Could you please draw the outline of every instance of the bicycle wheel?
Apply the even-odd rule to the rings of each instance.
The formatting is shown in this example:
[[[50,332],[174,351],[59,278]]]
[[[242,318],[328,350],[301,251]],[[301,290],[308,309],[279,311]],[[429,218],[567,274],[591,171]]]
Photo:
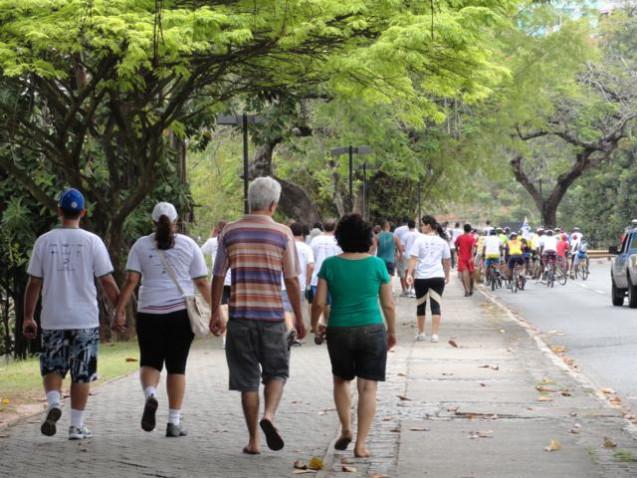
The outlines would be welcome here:
[[[518,286],[519,274],[514,273],[511,282],[511,290],[513,293],[517,293],[518,289]]]
[[[568,276],[565,270],[560,267],[558,275],[558,281],[562,286],[566,285],[568,278]]]

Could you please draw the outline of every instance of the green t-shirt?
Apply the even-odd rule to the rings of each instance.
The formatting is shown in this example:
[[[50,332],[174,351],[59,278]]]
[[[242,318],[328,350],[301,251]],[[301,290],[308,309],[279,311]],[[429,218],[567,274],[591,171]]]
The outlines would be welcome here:
[[[390,232],[382,232],[377,236],[378,245],[377,252],[377,256],[385,262],[388,263],[395,263],[395,246],[394,235]]]
[[[332,301],[329,323],[329,327],[356,327],[383,323],[383,317],[379,303],[379,296],[381,285],[390,281],[384,262],[376,256],[357,260],[344,259],[336,255],[325,260],[318,275],[319,278],[326,280]]]

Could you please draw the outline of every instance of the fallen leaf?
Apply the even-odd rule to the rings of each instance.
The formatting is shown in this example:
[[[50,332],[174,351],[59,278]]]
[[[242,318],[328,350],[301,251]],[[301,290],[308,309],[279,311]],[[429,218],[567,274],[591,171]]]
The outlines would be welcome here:
[[[491,365],[487,364],[483,365],[482,365],[477,368],[485,368],[487,369],[491,367]]]
[[[551,346],[551,350],[555,353],[558,354],[562,354],[566,352],[566,347],[564,346]]]
[[[579,434],[581,430],[581,425],[578,423],[577,423],[568,431],[573,434]]]
[[[539,398],[538,396],[538,401],[542,402],[546,402],[553,401],[553,398],[552,398],[548,396],[540,396]]]
[[[401,430],[400,427],[396,427],[389,430],[392,433],[400,433]]]
[[[472,439],[487,438],[493,438],[493,433],[495,433],[491,430],[487,431],[481,431],[471,432],[468,438]]]
[[[421,427],[413,427],[408,429],[411,431],[422,432],[430,431],[430,429],[429,428]]]
[[[537,387],[536,385],[536,390],[540,392],[551,392],[549,393],[557,392],[558,390],[554,388],[546,386],[547,385],[538,385]]]
[[[565,397],[570,397],[572,396],[572,392],[570,390],[566,389],[565,389],[561,391],[561,395]]]
[[[561,450],[561,445],[559,441],[555,439],[552,439],[547,447],[544,448],[545,451],[550,452],[557,451]]]
[[[455,375],[452,373],[448,373],[444,372],[443,371],[442,376],[451,376]]]
[[[293,470],[293,474],[297,475],[298,474],[315,473],[319,470],[311,470],[309,469],[305,470],[295,469],[297,470]]]
[[[308,466],[305,462],[301,460],[296,460],[293,465],[294,469],[297,469],[304,470],[308,468]]]
[[[403,395],[397,395],[398,398],[402,401],[411,401],[411,399]]]
[[[401,372],[397,374],[399,377],[405,377],[406,375],[407,374]]]
[[[387,417],[383,417],[382,420],[383,421],[391,421],[393,418],[389,416],[385,416]]]
[[[124,360],[127,362],[137,362],[138,360],[137,358],[129,357],[128,357]]]
[[[342,467],[341,468],[343,472],[350,472],[354,473],[357,472],[357,468],[352,466],[346,465],[342,465]]]
[[[608,437],[604,437],[603,446],[605,448],[615,448],[617,447],[617,443],[610,438]]]
[[[389,478],[388,475],[381,474],[377,473],[374,473],[372,476],[371,474],[369,478]]]
[[[4,399],[2,399],[2,405],[8,405],[10,404],[10,400],[6,398]]]
[[[487,384],[483,383],[478,384],[482,387],[486,387],[486,385]]]
[[[458,348],[458,345],[455,340],[451,339],[448,341],[449,345],[450,345],[455,348]]]
[[[497,365],[489,367],[491,368],[491,370],[495,371],[499,371],[500,368],[499,365]]]
[[[572,417],[576,417],[578,415],[577,412],[573,411],[568,414]]]
[[[324,463],[322,459],[318,457],[312,457],[309,462],[308,465],[308,469],[313,470],[322,470],[324,467]]]
[[[499,332],[500,334],[504,334],[505,332],[505,330],[504,329],[500,329]]]
[[[615,394],[616,392],[611,388],[602,388],[601,391],[602,393],[607,394]]]

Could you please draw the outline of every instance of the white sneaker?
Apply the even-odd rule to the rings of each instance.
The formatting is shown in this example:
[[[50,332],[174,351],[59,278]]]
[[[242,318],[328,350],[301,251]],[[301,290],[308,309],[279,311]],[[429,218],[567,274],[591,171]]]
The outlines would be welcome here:
[[[411,298],[417,298],[415,291],[410,291],[408,297]]]
[[[431,337],[431,342],[434,343],[438,343],[439,341],[439,336],[437,334],[433,334]]]
[[[426,341],[427,339],[426,333],[425,335],[424,333],[422,334],[418,333],[415,337],[415,340],[418,342]]]
[[[90,438],[93,436],[91,431],[85,426],[83,426],[80,428],[73,426],[69,426],[69,440],[80,440]]]

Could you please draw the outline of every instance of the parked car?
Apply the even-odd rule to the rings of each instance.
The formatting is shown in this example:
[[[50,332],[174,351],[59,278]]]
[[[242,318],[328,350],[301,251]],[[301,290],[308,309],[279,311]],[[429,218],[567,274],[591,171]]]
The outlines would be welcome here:
[[[609,247],[609,253],[614,256],[611,266],[612,296],[612,304],[615,306],[623,306],[626,295],[628,298],[628,306],[631,308],[637,308],[637,227],[626,232],[619,250],[616,246]]]

